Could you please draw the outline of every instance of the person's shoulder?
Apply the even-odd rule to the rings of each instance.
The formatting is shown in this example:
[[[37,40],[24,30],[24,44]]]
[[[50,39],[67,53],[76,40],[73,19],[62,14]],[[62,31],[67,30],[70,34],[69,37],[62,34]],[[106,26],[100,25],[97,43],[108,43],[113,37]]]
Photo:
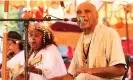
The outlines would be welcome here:
[[[50,51],[58,48],[57,47],[57,46],[53,44],[49,44],[51,45],[48,45],[44,48],[41,50],[45,50],[49,51],[50,49]]]
[[[24,55],[24,50],[23,50],[19,52],[18,55]]]
[[[45,53],[44,55],[48,55],[52,57],[53,56],[54,58],[54,56],[58,56],[58,54],[60,54],[59,50],[57,46],[53,44],[51,44],[41,50],[40,52]],[[53,53],[54,53],[54,54],[53,55]],[[52,53],[52,56],[51,55]]]
[[[116,29],[115,29],[111,27],[109,27],[103,24],[103,26],[102,24],[103,30],[105,34],[105,35],[109,37],[112,36],[112,38],[116,37],[120,37],[120,36]]]
[[[19,52],[19,54],[23,54],[24,52],[24,50],[23,50]]]
[[[20,58],[24,57],[24,50],[21,51],[13,57],[16,58],[14,59],[18,58],[22,57]]]
[[[57,47],[57,46],[53,44],[51,44],[47,46],[47,48],[52,49],[58,48]]]

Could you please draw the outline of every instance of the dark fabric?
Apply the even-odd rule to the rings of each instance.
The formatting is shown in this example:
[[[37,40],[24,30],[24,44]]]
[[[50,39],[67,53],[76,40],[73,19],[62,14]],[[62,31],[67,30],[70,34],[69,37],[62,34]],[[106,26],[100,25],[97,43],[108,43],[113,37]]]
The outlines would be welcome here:
[[[77,25],[63,22],[57,22],[53,24],[52,24],[51,28],[53,31],[57,31],[68,32],[82,32],[82,28],[81,30],[80,27]]]
[[[122,80],[125,80],[126,77],[129,69],[130,63],[130,55],[129,54],[125,54],[126,65],[127,67],[124,75]]]

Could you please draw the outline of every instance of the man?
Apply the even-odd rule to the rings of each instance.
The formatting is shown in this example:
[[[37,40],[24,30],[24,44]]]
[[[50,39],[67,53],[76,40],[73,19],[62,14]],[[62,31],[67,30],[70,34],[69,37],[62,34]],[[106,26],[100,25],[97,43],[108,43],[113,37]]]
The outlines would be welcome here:
[[[51,80],[75,80],[73,79],[80,80],[120,80],[125,71],[125,61],[124,54],[122,49],[121,42],[120,38],[117,32],[113,29],[102,24],[102,25],[98,23],[98,14],[94,5],[88,2],[82,2],[77,8],[77,18],[82,18],[84,19],[82,23],[77,23],[80,24],[80,27],[83,31],[77,45],[74,55],[68,70],[68,74],[63,76],[50,79]]]
[[[7,65],[7,69],[8,67],[7,71],[9,75],[8,77],[11,79],[12,76],[14,75],[12,74],[19,71],[18,67],[21,65],[24,65],[24,58],[23,43],[21,42],[22,40],[22,38],[20,34],[14,31],[9,31],[8,34],[8,41],[7,46],[8,44],[7,59],[8,57]]]
[[[7,55],[9,60],[23,50],[23,43],[19,41],[23,40],[22,39],[21,35],[18,33],[14,31],[10,31],[9,33],[8,31],[8,50]]]
[[[65,66],[63,60],[59,51],[57,47],[55,42],[54,41],[53,36],[50,30],[46,29],[45,28],[43,25],[35,25],[33,24],[32,28],[30,25],[29,29],[29,33],[28,37],[29,43],[31,47],[29,59],[29,64],[28,68],[29,72],[29,80],[47,80],[54,77],[59,76],[65,75],[67,74]]]

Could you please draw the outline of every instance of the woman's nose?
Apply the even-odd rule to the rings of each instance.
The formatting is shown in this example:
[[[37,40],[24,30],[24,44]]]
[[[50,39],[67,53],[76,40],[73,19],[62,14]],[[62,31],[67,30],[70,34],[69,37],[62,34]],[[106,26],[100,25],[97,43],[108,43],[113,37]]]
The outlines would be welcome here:
[[[31,36],[33,37],[31,37],[27,40],[29,40],[29,42],[33,42],[35,39],[35,37]]]
[[[34,34],[31,38],[34,40],[35,39],[35,35]]]

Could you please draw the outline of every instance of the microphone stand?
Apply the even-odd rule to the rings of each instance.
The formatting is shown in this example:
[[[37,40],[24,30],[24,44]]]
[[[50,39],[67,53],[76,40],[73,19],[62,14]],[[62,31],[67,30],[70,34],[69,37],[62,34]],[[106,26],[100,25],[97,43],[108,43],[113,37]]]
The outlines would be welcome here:
[[[59,18],[55,19],[51,19],[51,17],[45,17],[41,19],[0,19],[0,21],[24,21],[25,31],[25,39],[24,43],[25,47],[24,50],[25,64],[25,70],[24,68],[25,72],[25,80],[28,80],[28,30],[29,22],[32,21],[68,21],[70,20],[66,18],[62,19]],[[47,16],[48,16],[48,15],[47,14]],[[53,17],[53,16],[52,15],[52,17]]]
[[[129,35],[128,28],[127,15],[129,13],[125,12],[125,16],[126,24],[126,31],[127,43],[128,54],[130,54],[130,50],[129,39]]]
[[[128,21],[127,16],[131,9],[130,10],[131,6],[128,4],[126,5],[124,5],[125,17],[126,30],[127,43],[127,46],[128,54],[130,54],[130,48],[129,41],[129,37],[128,27],[128,23],[127,19]]]
[[[24,53],[25,61],[25,66],[24,71],[25,69],[24,73],[25,71],[25,80],[26,80],[30,79],[28,77],[28,31],[29,21],[24,21],[24,25],[25,29],[24,27],[25,31],[25,40],[24,45],[25,45],[24,49],[25,47],[24,51],[25,55]]]
[[[62,19],[58,18],[57,19],[45,18],[45,17],[42,19],[31,19],[33,18],[29,19],[0,19],[0,21],[68,21],[70,20],[66,18]]]

